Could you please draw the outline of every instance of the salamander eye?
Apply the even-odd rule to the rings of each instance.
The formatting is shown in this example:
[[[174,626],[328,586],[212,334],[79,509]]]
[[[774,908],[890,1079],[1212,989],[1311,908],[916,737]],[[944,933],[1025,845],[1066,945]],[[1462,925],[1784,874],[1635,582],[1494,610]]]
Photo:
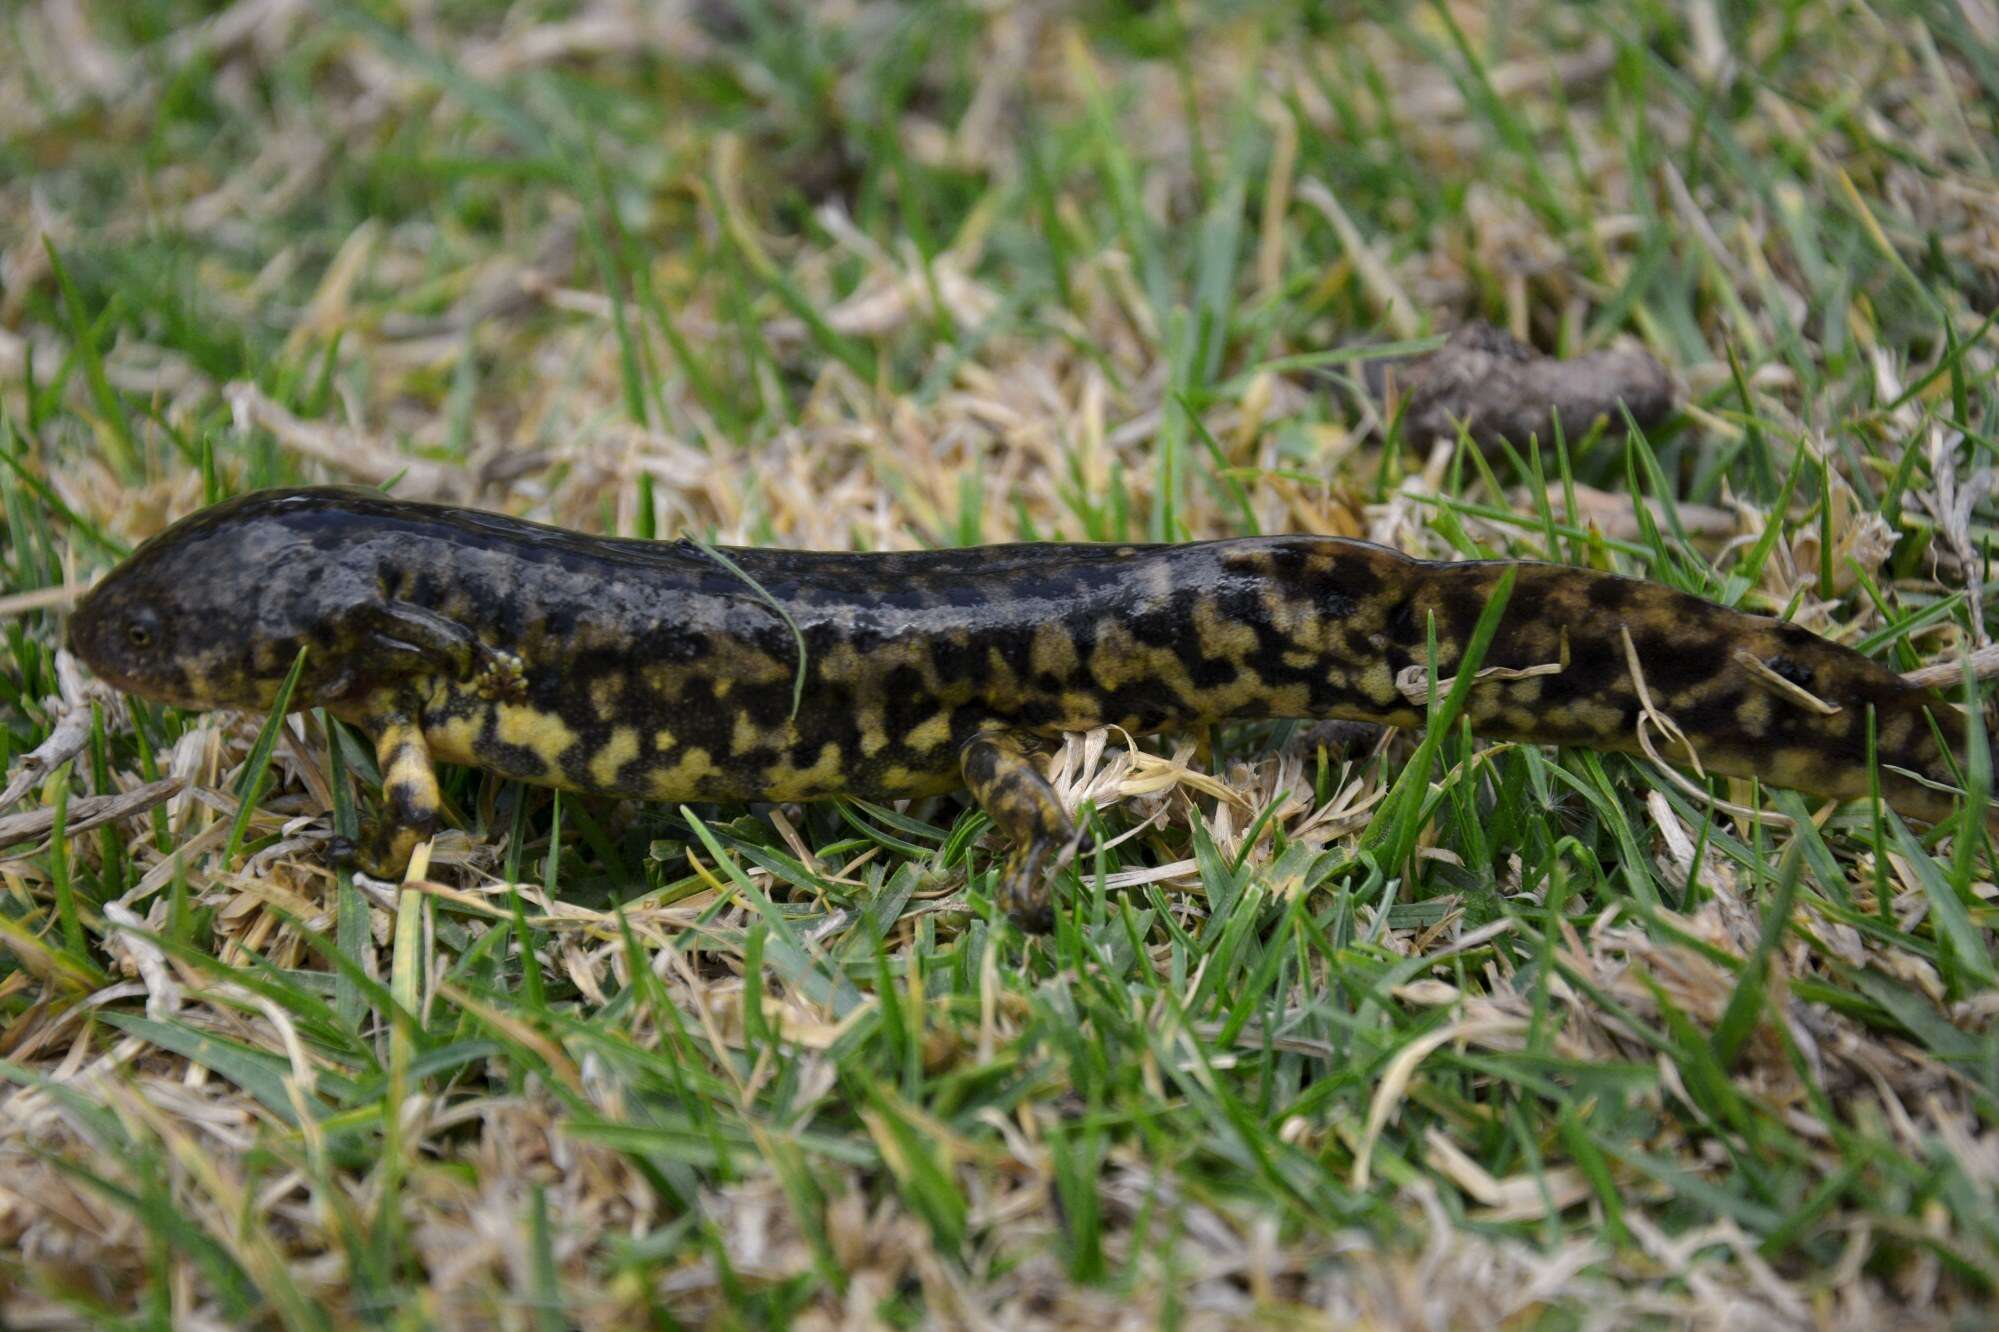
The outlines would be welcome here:
[[[142,607],[132,612],[125,624],[124,633],[127,643],[134,649],[143,650],[151,648],[159,640],[159,627],[157,615],[148,608]]]

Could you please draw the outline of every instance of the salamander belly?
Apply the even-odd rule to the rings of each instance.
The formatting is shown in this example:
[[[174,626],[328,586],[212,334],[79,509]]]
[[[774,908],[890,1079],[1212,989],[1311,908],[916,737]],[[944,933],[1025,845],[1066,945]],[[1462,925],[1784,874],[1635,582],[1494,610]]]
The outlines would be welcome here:
[[[841,796],[889,799],[941,794],[962,785],[953,745],[942,744],[926,754],[867,755],[867,738],[858,727],[820,724],[803,733],[787,713],[763,720],[752,709],[703,706],[622,716],[579,715],[577,708],[551,708],[530,700],[488,699],[458,684],[439,682],[424,713],[426,739],[436,759],[486,769],[506,778],[575,792],[662,801],[799,801]]]

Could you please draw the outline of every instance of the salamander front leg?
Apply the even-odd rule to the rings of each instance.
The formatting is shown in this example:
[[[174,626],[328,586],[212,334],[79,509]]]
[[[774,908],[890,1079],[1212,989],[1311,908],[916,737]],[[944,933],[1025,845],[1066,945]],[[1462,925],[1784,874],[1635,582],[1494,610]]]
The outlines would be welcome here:
[[[523,666],[519,656],[490,646],[464,626],[444,616],[408,602],[390,601],[372,607],[368,642],[377,661],[395,674],[407,676],[440,672],[450,678],[473,683],[482,697],[518,699],[524,687]]]
[[[1000,904],[1025,931],[1044,932],[1052,927],[1053,917],[1047,877],[1078,835],[1074,825],[1022,739],[1013,732],[999,730],[976,733],[960,749],[961,772],[975,800],[1015,845],[1002,874],[999,895]]]
[[[433,761],[422,731],[421,718],[412,710],[399,710],[369,719],[368,727],[373,733],[384,787],[380,819],[364,828],[360,846],[337,839],[332,851],[336,858],[380,879],[400,879],[417,845],[435,833],[442,805]]]

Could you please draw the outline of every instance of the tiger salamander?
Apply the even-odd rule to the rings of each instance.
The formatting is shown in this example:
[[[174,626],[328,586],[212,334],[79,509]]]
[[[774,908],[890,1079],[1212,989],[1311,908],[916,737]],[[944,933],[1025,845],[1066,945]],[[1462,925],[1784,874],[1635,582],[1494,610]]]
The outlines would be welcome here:
[[[674,801],[799,801],[842,796],[909,798],[965,787],[1013,843],[1000,898],[1018,918],[1043,915],[1048,871],[1074,837],[1073,823],[1033,757],[1038,739],[1112,723],[1133,734],[1242,718],[1342,718],[1416,727],[1426,713],[1397,682],[1405,668],[1424,665],[1433,620],[1438,674],[1449,675],[1507,562],[1430,563],[1351,538],[1278,536],[1165,545],[1024,544],[913,553],[818,553],[598,538],[474,510],[394,500],[372,491],[325,487],[257,492],[204,509],[147,541],[80,602],[69,625],[70,646],[101,678],[126,691],[188,708],[269,709],[302,648],[308,651],[291,707],[322,706],[373,737],[384,780],[383,817],[349,856],[372,874],[395,875],[439,820],[438,759],[574,792]],[[1875,718],[1882,791],[1892,806],[1925,821],[1947,817],[1966,729],[1956,708],[1863,655],[1776,620],[1724,608],[1655,584],[1551,564],[1515,561],[1516,584],[1464,710],[1475,733],[1533,743],[1635,752],[1643,707],[1675,724],[1705,772],[1754,777],[1828,798],[1866,795],[1868,710]],[[1687,749],[1663,740],[1655,748],[1684,763]]]

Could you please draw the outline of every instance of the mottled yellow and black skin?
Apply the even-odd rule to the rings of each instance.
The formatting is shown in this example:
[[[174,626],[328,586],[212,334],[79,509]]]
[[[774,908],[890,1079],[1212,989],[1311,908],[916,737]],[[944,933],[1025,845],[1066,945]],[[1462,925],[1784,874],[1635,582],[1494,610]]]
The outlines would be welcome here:
[[[396,873],[438,818],[437,759],[573,791],[669,801],[776,801],[923,796],[966,786],[1017,846],[1002,893],[1017,915],[1040,915],[1047,868],[1075,837],[1070,819],[1030,756],[1036,739],[1110,723],[1136,734],[1238,718],[1347,718],[1413,727],[1424,715],[1396,686],[1401,670],[1426,661],[1426,629],[1434,619],[1439,672],[1449,676],[1505,565],[1422,563],[1363,541],[1299,535],[1170,545],[1018,545],[918,553],[839,554],[728,548],[726,563],[694,543],[601,539],[465,509],[405,502],[343,487],[255,492],[200,512],[147,542],[84,599],[71,622],[70,644],[100,677],[127,691],[188,707],[269,708],[302,646],[308,657],[292,706],[323,706],[375,736],[386,784],[382,828],[357,858],[374,873]],[[1885,797],[1916,818],[1943,818],[1952,801],[1894,769],[1949,785],[1964,729],[1954,708],[1867,658],[1802,630],[1642,582],[1555,565],[1519,562],[1510,602],[1483,665],[1519,668],[1566,662],[1556,674],[1478,680],[1465,712],[1477,734],[1532,742],[1635,751],[1640,701],[1624,640],[1627,632],[1654,706],[1684,732],[1704,769],[1841,798],[1866,794],[1866,712],[1875,711]],[[756,587],[782,605],[804,640],[804,686],[794,713],[797,640]],[[1839,710],[1827,716],[1769,683],[1772,672]]]

